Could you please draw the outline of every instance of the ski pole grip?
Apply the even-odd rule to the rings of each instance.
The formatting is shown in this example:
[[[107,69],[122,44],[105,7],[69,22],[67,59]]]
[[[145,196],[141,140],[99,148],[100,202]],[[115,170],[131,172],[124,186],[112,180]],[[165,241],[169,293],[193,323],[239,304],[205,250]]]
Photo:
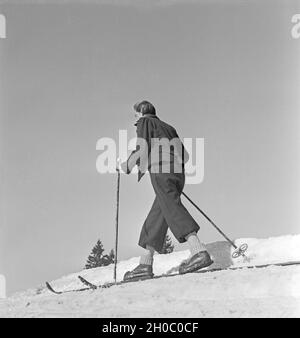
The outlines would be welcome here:
[[[116,171],[119,172],[120,172],[121,166],[121,160],[118,156],[117,161]]]

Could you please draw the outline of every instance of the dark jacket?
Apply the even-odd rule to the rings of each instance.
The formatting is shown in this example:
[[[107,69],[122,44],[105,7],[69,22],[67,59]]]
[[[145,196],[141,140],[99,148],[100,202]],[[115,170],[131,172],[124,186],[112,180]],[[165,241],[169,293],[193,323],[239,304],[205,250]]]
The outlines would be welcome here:
[[[137,141],[136,148],[130,155],[126,163],[127,173],[130,173],[135,165],[137,165],[139,170],[138,177],[138,182],[148,169],[151,173],[172,172],[178,173],[180,172],[184,172],[184,165],[188,159],[188,155],[175,129],[170,125],[164,122],[154,115],[145,115],[136,122],[137,132]]]

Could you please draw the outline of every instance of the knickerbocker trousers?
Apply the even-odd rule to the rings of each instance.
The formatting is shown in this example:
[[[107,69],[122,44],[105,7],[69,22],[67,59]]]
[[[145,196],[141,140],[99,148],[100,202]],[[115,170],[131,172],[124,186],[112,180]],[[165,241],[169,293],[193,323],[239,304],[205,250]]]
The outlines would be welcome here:
[[[142,228],[139,241],[139,245],[144,248],[148,245],[152,246],[157,252],[161,252],[166,234],[169,227],[177,240],[181,243],[186,241],[185,237],[192,232],[198,232],[200,227],[195,221],[181,202],[180,196],[184,187],[185,179],[185,173],[150,173],[150,179],[156,195],[154,202]]]

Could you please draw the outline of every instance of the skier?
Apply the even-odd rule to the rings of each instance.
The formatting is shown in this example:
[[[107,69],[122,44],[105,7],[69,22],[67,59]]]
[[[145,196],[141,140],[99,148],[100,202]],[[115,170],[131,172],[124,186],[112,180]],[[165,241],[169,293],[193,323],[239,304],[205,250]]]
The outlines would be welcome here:
[[[145,254],[140,257],[139,265],[131,271],[127,271],[124,276],[124,281],[137,280],[153,278],[153,258],[155,251],[160,253],[162,249],[164,241],[168,228],[170,229],[179,243],[188,242],[190,251],[190,256],[180,264],[179,269],[180,274],[192,272],[211,265],[213,262],[203,243],[199,240],[197,233],[200,228],[181,202],[180,196],[183,190],[185,181],[185,176],[184,165],[188,159],[188,155],[174,128],[157,117],[155,108],[149,101],[142,101],[134,105],[135,116],[137,120],[135,124],[137,128],[137,141],[136,148],[125,162],[121,163],[121,169],[128,175],[136,164],[138,167],[138,182],[148,169],[150,175],[150,179],[156,196],[154,202],[141,230],[139,241],[139,245],[146,250]]]

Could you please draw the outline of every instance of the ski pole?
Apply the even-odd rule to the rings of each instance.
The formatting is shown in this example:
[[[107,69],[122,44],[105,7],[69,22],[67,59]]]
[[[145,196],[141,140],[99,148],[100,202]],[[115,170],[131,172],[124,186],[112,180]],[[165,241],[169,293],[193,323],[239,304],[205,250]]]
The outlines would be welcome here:
[[[116,217],[115,222],[116,220],[115,227],[115,251],[114,270],[114,282],[117,283],[116,277],[117,267],[117,259],[118,241],[118,230],[119,212],[119,201],[120,183],[120,171],[119,164],[120,162],[118,158],[118,165],[116,169],[117,173],[117,198],[116,213]]]
[[[239,247],[236,246],[232,240],[228,238],[222,230],[205,214],[189,197],[183,192],[182,193],[189,202],[206,218],[216,229],[235,249],[236,250],[232,253],[232,257],[235,258],[236,258],[242,255],[242,256],[248,260],[248,257],[243,253],[247,250],[248,246],[246,243],[243,244]]]

